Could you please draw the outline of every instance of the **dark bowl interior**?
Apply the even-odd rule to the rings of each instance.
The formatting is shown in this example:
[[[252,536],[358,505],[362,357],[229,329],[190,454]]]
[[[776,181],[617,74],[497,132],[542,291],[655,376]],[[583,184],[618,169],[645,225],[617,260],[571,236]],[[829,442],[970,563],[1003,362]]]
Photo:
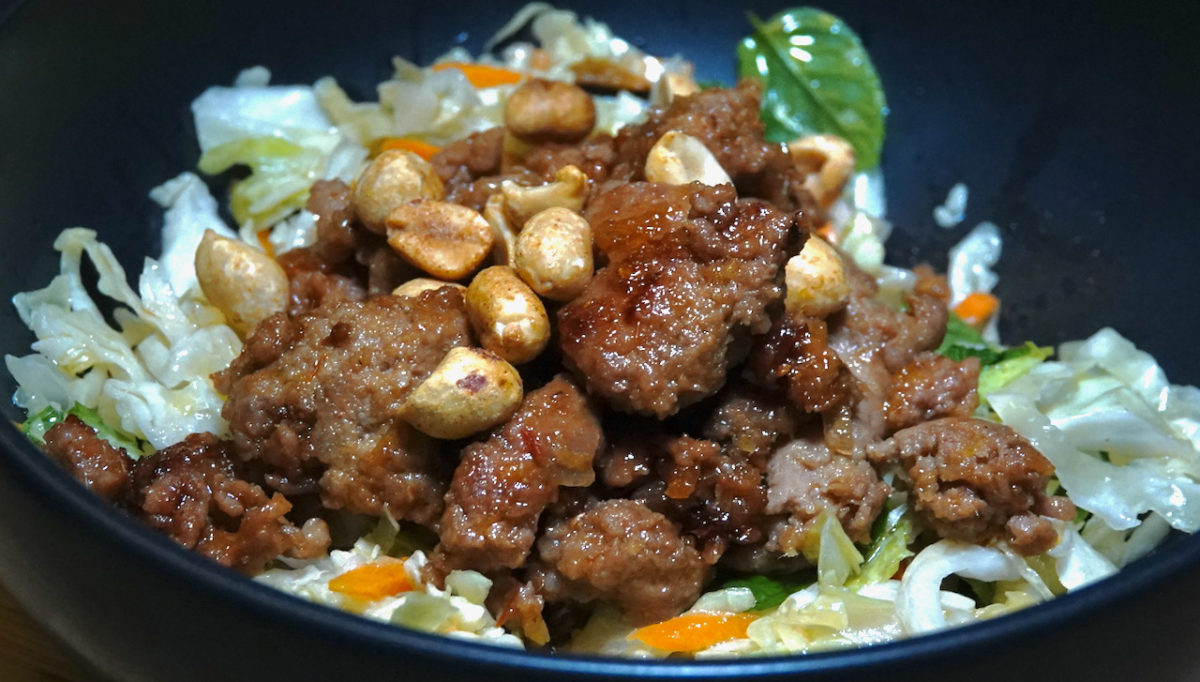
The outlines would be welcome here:
[[[1006,339],[1057,343],[1111,325],[1157,357],[1175,383],[1200,383],[1193,345],[1200,327],[1187,309],[1200,282],[1200,233],[1193,183],[1200,179],[1200,113],[1194,76],[1200,53],[1192,34],[1200,16],[1195,3],[953,3],[873,3],[864,0],[827,3],[861,33],[881,73],[891,108],[883,163],[892,222],[891,261],[945,266],[945,249],[965,233],[935,228],[930,212],[956,181],[971,186],[968,225],[989,218],[1001,227],[1006,244],[1000,268]],[[115,679],[361,679],[404,676],[438,679],[575,679],[624,676],[705,678],[720,675],[798,679],[1020,679],[1024,674],[1075,679],[1197,679],[1200,656],[1189,648],[1200,634],[1200,538],[1181,536],[1111,579],[1040,607],[977,626],[866,650],[792,658],[684,665],[547,657],[492,649],[379,625],[285,597],[190,555],[93,499],[6,424],[0,427],[0,578],[39,619]],[[514,4],[361,2],[342,8],[315,0],[163,3],[118,0],[102,3],[9,0],[0,5],[0,129],[0,294],[42,287],[57,269],[51,241],[67,225],[97,228],[132,273],[159,248],[160,211],[145,197],[148,189],[197,163],[188,103],[208,85],[229,82],[243,66],[266,64],[279,82],[309,82],[331,73],[362,99],[389,73],[392,53],[425,63],[457,43],[475,50],[516,9]],[[637,5],[563,3],[610,23],[617,33],[658,54],[684,53],[696,60],[701,77],[732,81],[734,41],[747,32],[746,10],[766,18],[778,7],[689,0]],[[0,348],[22,355],[31,340],[10,305],[0,306]],[[4,400],[8,422],[24,416]],[[10,395],[14,382],[4,373],[0,389]]]

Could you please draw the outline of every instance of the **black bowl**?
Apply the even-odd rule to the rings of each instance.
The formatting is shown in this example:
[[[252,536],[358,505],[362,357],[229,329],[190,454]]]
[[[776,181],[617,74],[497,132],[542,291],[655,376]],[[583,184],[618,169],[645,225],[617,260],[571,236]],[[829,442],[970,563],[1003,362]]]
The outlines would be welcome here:
[[[1001,267],[1006,339],[1056,343],[1110,324],[1158,357],[1176,383],[1200,383],[1200,367],[1191,351],[1199,327],[1187,307],[1200,282],[1200,233],[1194,191],[1200,157],[1194,72],[1200,57],[1192,32],[1199,18],[1195,3],[1089,4],[874,3],[855,1],[828,5],[861,33],[876,62],[892,105],[884,160],[893,222],[891,258],[902,265],[927,260],[944,267],[944,250],[961,235],[934,228],[930,212],[957,180],[970,184],[969,222],[993,219],[1007,242]],[[1200,606],[1200,538],[1180,535],[1113,578],[1049,603],[984,624],[860,651],[706,664],[645,663],[532,655],[444,639],[369,622],[276,593],[194,556],[118,514],[71,481],[8,424],[0,428],[0,578],[32,613],[111,677],[124,680],[372,678],[588,679],[631,676],[838,679],[1195,679],[1200,675]],[[95,227],[133,273],[159,246],[160,215],[145,191],[197,162],[188,104],[207,85],[228,82],[245,65],[267,64],[279,82],[309,82],[332,73],[362,98],[388,73],[392,53],[424,63],[457,43],[474,49],[516,9],[506,3],[404,4],[379,1],[346,8],[309,0],[239,2],[7,2],[0,4],[0,142],[0,290],[4,296],[44,285],[57,269],[50,242],[64,226]],[[731,80],[734,42],[747,31],[746,8],[764,17],[778,8],[692,0],[582,8],[655,53],[683,52],[697,60],[701,77]],[[23,354],[31,339],[9,306],[1,307],[0,343],[6,353]],[[7,403],[3,413],[13,422],[24,416]]]

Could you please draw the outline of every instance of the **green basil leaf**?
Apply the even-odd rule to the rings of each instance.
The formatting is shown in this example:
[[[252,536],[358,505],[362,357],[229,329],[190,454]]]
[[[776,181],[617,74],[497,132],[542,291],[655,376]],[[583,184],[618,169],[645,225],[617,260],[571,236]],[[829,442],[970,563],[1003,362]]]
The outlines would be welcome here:
[[[1021,346],[1006,348],[992,344],[986,341],[979,332],[966,323],[956,314],[950,313],[944,338],[936,352],[955,361],[961,361],[969,357],[978,357],[985,369],[994,366],[1008,364],[1002,372],[997,372],[996,380],[1006,377],[1010,381],[1053,354],[1053,349],[1048,347],[1040,347],[1032,342],[1027,342]]]
[[[764,85],[762,113],[768,140],[786,142],[800,136],[821,133],[836,134],[847,140],[855,150],[858,170],[867,170],[877,165],[884,137],[884,121],[887,109],[883,89],[875,69],[858,36],[839,18],[814,8],[803,7],[782,11],[764,24],[751,15],[754,32],[737,46],[739,76],[760,79]]]

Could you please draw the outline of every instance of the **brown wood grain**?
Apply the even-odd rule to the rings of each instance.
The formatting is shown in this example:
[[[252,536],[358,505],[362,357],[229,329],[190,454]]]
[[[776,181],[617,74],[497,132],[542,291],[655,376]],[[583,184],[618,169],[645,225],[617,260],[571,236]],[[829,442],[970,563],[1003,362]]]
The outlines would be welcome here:
[[[0,679],[9,682],[102,682],[106,679],[96,672],[67,646],[31,619],[24,609],[14,601],[9,591],[0,586]]]

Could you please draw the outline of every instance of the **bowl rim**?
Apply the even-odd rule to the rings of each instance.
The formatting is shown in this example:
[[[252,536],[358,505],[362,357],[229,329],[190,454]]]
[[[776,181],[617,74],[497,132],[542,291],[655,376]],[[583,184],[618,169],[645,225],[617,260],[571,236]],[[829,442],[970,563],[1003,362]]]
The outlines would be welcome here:
[[[217,599],[290,627],[297,627],[328,640],[353,642],[399,656],[418,649],[431,658],[500,667],[504,673],[534,670],[583,678],[618,675],[633,678],[707,678],[718,676],[733,678],[879,670],[894,662],[929,659],[953,651],[990,646],[1015,638],[1043,633],[1144,593],[1156,584],[1200,567],[1200,534],[1179,537],[1121,569],[1117,574],[1049,601],[992,619],[921,636],[858,648],[793,655],[692,661],[623,659],[569,654],[548,654],[425,633],[362,617],[306,600],[252,580],[184,548],[112,506],[73,479],[10,422],[0,428],[0,463],[29,494],[56,503],[56,511],[87,530],[130,552],[131,557]],[[0,30],[32,4],[32,0],[10,0],[0,4]]]
[[[894,662],[925,659],[1046,631],[1133,597],[1159,582],[1200,565],[1200,535],[1181,537],[1124,567],[1119,573],[1038,605],[985,621],[901,640],[858,648],[791,655],[690,661],[630,659],[570,654],[548,654],[421,632],[370,619],[302,599],[253,580],[186,549],[110,505],[63,471],[11,422],[0,428],[0,456],[28,492],[56,502],[60,511],[85,528],[131,552],[134,558],[218,599],[290,627],[299,627],[326,640],[354,640],[357,645],[382,648],[387,654],[403,655],[417,649],[434,659],[467,661],[475,665],[498,666],[505,672],[535,670],[584,678],[617,675],[635,678],[740,677],[828,672],[850,673],[881,669]]]

